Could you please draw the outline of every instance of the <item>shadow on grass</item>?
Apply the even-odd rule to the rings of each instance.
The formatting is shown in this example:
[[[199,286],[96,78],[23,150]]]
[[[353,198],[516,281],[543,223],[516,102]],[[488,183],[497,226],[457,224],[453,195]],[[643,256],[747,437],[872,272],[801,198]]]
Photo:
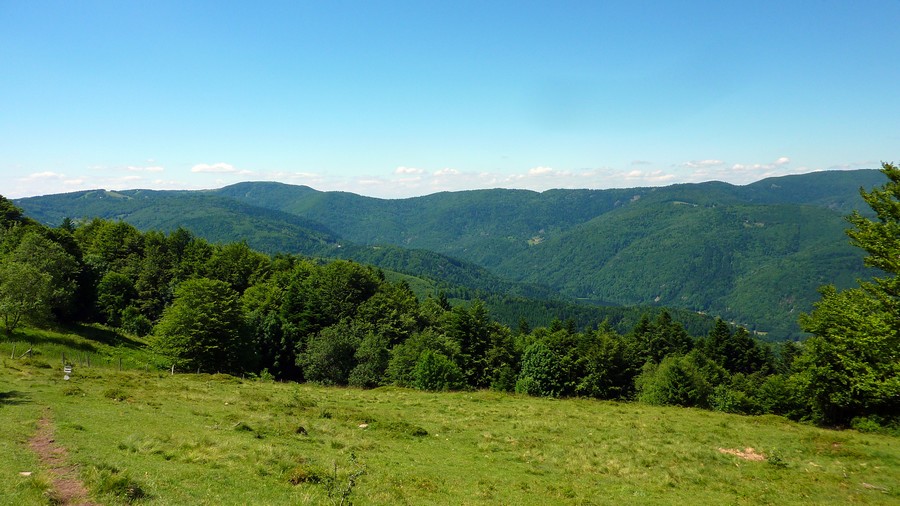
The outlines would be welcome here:
[[[52,329],[54,333],[38,331],[28,331],[15,337],[32,345],[46,344],[62,345],[80,351],[93,353],[97,352],[96,342],[118,347],[133,349],[142,348],[144,344],[107,328],[81,324],[75,324]]]
[[[134,349],[144,347],[144,344],[107,328],[81,324],[76,324],[67,328],[66,330],[91,340],[118,347],[124,347]]]
[[[14,391],[0,392],[0,407],[7,405],[18,405],[26,403],[31,402],[28,396],[24,393],[12,390]]]
[[[93,343],[74,339],[72,337],[64,335],[54,335],[41,332],[30,332],[14,335],[14,340],[32,345],[51,344],[65,346],[80,351],[95,353],[97,350]],[[23,348],[20,352],[26,352]]]

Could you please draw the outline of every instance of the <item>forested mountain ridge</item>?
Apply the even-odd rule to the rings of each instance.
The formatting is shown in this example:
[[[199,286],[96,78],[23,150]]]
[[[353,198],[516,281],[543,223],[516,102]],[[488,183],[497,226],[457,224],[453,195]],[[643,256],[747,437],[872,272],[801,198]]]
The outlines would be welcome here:
[[[28,207],[26,214],[47,225],[56,226],[65,218],[82,219],[98,218],[122,220],[142,230],[159,230],[170,231],[183,227],[211,242],[231,242],[245,238],[257,249],[270,253],[299,251],[312,256],[326,256],[339,247],[340,238],[322,224],[294,215],[225,198],[208,191],[162,191],[137,189],[121,191],[92,190],[21,199]]]
[[[853,245],[866,253],[863,264],[881,269],[852,288],[823,287],[813,309],[797,318],[801,328],[811,335],[801,343],[764,344],[742,326],[733,327],[718,317],[706,332],[691,331],[668,310],[647,311],[630,325],[636,306],[617,313],[580,306],[551,306],[524,300],[525,306],[510,297],[485,301],[476,295],[469,304],[454,303],[444,294],[417,295],[409,282],[371,266],[344,260],[323,260],[288,254],[268,255],[253,250],[244,240],[214,245],[181,227],[167,234],[156,230],[144,232],[121,220],[63,220],[58,227],[43,226],[0,196],[0,318],[6,338],[11,339],[25,326],[92,324],[147,339],[162,368],[237,374],[367,388],[392,385],[430,390],[487,389],[550,397],[588,397],[696,407],[743,414],[777,414],[828,425],[894,431],[900,395],[896,301],[898,290],[900,168],[884,163],[882,172],[890,181],[860,195],[872,212],[865,216],[855,211],[848,216],[846,233]],[[681,197],[654,207],[659,216],[648,216],[636,205],[621,208],[624,214],[638,216],[632,227],[637,238],[646,233],[640,227],[684,229],[674,236],[684,244],[708,245],[717,237],[701,235],[704,229],[715,230],[725,238],[695,263],[700,271],[713,270],[724,279],[733,272],[753,272],[755,250],[771,255],[802,250],[796,246],[824,229],[781,231],[785,206],[822,218],[820,206],[782,204],[764,207],[746,204],[732,205],[693,203]],[[508,301],[516,312],[526,307],[556,318],[536,328],[523,319],[515,327],[492,318],[492,306],[509,317]],[[593,312],[593,324],[584,326],[558,315],[575,307]],[[659,244],[660,258],[672,262],[678,243]],[[589,225],[621,211],[613,210],[590,221]],[[154,199],[138,190],[131,200]],[[688,312],[694,320],[708,317]],[[360,250],[381,251],[371,245]]]
[[[797,334],[796,316],[811,309],[819,285],[830,282],[842,287],[865,275],[860,252],[850,246],[844,233],[846,213],[866,207],[857,190],[883,183],[884,175],[876,170],[823,172],[766,179],[743,187],[717,182],[662,187],[601,190],[481,190],[441,193],[408,199],[384,200],[342,192],[322,192],[307,187],[263,182],[243,183],[205,192],[104,192],[128,197],[114,200],[94,191],[17,200],[27,214],[47,224],[58,224],[64,216],[121,218],[142,228],[170,230],[181,225],[210,240],[245,240],[253,247],[266,251],[279,250],[317,256],[351,258],[403,272],[420,273],[425,265],[431,278],[449,271],[455,282],[497,285],[495,274],[512,281],[544,284],[566,296],[592,301],[678,307],[720,315],[782,339]],[[439,255],[429,258],[429,251],[471,262],[489,271],[479,271]],[[291,239],[278,242],[278,230],[285,230]]]

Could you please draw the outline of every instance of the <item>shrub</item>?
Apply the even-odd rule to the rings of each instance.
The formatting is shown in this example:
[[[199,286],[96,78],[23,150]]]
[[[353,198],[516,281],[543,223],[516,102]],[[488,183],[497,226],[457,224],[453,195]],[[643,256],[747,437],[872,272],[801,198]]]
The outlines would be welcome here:
[[[437,391],[456,390],[464,388],[465,384],[462,372],[456,364],[440,352],[426,350],[421,355],[413,372],[413,387],[423,390]]]
[[[121,328],[126,332],[141,337],[149,335],[153,328],[153,324],[150,319],[145,316],[134,306],[129,306],[122,311],[121,318]]]
[[[638,399],[649,404],[709,408],[713,389],[710,383],[704,375],[698,362],[702,359],[696,352],[681,356],[673,355],[666,356],[658,366],[649,362],[637,380],[638,393]]]
[[[536,396],[558,397],[562,393],[563,389],[561,378],[562,374],[559,357],[543,342],[536,342],[525,349],[522,361],[522,367],[515,388],[515,392]]]

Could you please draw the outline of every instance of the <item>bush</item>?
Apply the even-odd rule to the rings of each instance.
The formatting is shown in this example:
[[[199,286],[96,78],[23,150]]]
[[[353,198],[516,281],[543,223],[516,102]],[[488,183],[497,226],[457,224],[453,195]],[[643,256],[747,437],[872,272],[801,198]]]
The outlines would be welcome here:
[[[129,306],[122,311],[121,320],[121,328],[126,332],[141,337],[149,335],[152,330],[153,325],[150,319],[143,315],[138,309],[133,306]]]
[[[500,369],[495,380],[491,383],[491,389],[494,390],[504,392],[510,392],[514,391],[516,386],[517,374],[514,368],[508,364],[504,364]]]
[[[348,385],[350,374],[356,365],[355,356],[360,340],[355,329],[345,321],[333,326],[325,328],[310,339],[306,349],[297,360],[303,368],[303,373],[307,380],[325,385]]]
[[[456,390],[466,387],[462,372],[457,364],[439,352],[427,350],[422,353],[413,372],[413,387],[423,390],[437,391]]]
[[[649,404],[709,408],[713,388],[701,370],[701,357],[695,352],[682,356],[667,355],[658,366],[651,363],[646,364],[643,371],[637,380],[638,399]]]
[[[762,412],[777,414],[798,420],[805,411],[804,408],[798,400],[796,393],[796,387],[789,377],[779,374],[775,374],[767,377],[757,392],[757,398],[761,408]]]
[[[563,393],[562,377],[562,371],[559,358],[544,342],[537,342],[527,347],[523,355],[522,366],[515,388],[516,392],[536,396],[557,397]]]
[[[756,401],[745,392],[728,385],[722,384],[715,387],[710,398],[710,406],[713,410],[727,413],[740,414],[759,414],[760,410]]]
[[[851,420],[851,427],[859,432],[874,433],[897,436],[900,435],[900,422],[896,421],[891,421],[876,415],[864,417],[856,417]]]

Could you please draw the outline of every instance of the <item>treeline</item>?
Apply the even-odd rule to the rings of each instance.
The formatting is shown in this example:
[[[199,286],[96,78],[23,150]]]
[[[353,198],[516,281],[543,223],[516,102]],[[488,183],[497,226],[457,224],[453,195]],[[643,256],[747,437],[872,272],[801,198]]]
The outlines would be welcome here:
[[[627,332],[619,332],[608,320],[581,331],[574,319],[532,329],[524,318],[515,329],[493,320],[484,301],[452,306],[444,295],[419,300],[405,282],[388,282],[380,269],[344,260],[327,262],[287,255],[266,255],[252,250],[246,243],[212,244],[181,228],[171,233],[141,232],[127,223],[97,219],[76,225],[69,219],[56,228],[47,228],[28,219],[7,200],[0,196],[0,308],[7,335],[24,321],[96,322],[144,337],[180,371],[246,373],[282,380],[363,387],[397,385],[428,390],[493,389],[542,396],[576,396],[697,407],[744,414],[772,413],[829,424],[882,424],[896,416],[897,400],[870,395],[862,406],[852,394],[849,403],[828,394],[819,396],[820,348],[787,343],[775,349],[754,339],[744,328],[734,328],[719,319],[707,335],[693,336],[667,310],[643,318]]]

